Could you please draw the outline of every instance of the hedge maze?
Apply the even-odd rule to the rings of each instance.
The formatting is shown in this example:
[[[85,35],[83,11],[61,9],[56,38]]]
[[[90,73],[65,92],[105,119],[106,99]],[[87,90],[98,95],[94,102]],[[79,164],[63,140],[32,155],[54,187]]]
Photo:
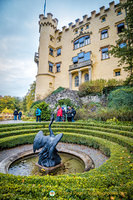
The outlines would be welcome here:
[[[129,200],[133,199],[133,153],[132,155],[133,147],[133,126],[110,125],[106,123],[94,122],[81,122],[69,123],[55,123],[52,125],[52,129],[55,134],[62,133],[64,134],[61,141],[64,142],[81,144],[98,149],[106,155],[110,157],[103,165],[96,169],[93,169],[88,172],[68,175],[52,176],[47,175],[45,176],[17,176],[6,174],[0,174],[0,199],[5,200],[9,199],[10,200],[14,199],[19,200],[39,200],[52,199],[63,200],[67,199],[72,200],[76,200],[80,199],[85,200],[122,200]],[[43,123],[32,123],[16,124],[0,125],[0,150],[25,144],[32,144],[35,136],[39,130],[43,130],[45,135],[49,134],[48,125],[50,124],[41,122]],[[49,193],[52,189],[56,192],[54,197],[50,197]]]

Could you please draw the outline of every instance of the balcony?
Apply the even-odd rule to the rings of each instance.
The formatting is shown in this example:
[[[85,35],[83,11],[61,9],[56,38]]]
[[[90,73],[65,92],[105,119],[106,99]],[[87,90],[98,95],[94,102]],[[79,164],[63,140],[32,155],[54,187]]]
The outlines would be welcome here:
[[[34,60],[38,65],[39,59],[39,53],[35,52]]]
[[[87,60],[87,61],[80,62],[69,66],[69,71],[70,71],[84,67],[89,66],[91,66],[92,63],[91,60]]]

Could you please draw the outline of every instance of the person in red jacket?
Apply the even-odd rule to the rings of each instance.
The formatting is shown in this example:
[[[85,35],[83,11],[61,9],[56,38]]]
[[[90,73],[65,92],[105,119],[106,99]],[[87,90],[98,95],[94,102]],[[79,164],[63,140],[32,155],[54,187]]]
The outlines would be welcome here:
[[[60,105],[58,105],[57,110],[57,116],[56,120],[57,122],[61,122],[62,120],[63,112],[62,111],[62,107],[61,109]]]

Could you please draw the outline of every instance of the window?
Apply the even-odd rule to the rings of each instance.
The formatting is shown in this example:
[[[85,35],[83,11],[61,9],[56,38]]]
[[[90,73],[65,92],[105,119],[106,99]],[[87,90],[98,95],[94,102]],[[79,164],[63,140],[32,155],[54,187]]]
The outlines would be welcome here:
[[[61,41],[61,37],[58,37],[57,40],[57,42],[60,42]]]
[[[87,81],[89,81],[89,74],[87,72],[84,76],[85,83]]]
[[[75,34],[79,33],[78,32],[78,30],[75,30]]]
[[[60,68],[61,64],[59,63],[57,64],[56,65],[56,72],[60,72]]]
[[[121,76],[120,71],[116,71],[115,74],[115,76],[120,76],[120,74]]]
[[[117,25],[117,32],[120,33],[123,31],[124,27],[124,23],[121,23]]]
[[[84,60],[84,52],[82,52],[78,54],[78,60],[79,62],[83,62]]]
[[[79,85],[79,77],[77,75],[75,78],[75,87],[78,87]]]
[[[88,45],[90,42],[90,36],[86,36],[85,39],[85,45]]]
[[[53,64],[49,62],[49,72],[52,72],[53,74]]]
[[[80,48],[79,47],[79,41],[77,39],[74,43],[74,49]]]
[[[52,57],[53,55],[53,49],[51,48],[49,48],[49,53]]]
[[[74,65],[75,64],[78,63],[78,56],[72,58],[73,60]]]
[[[57,50],[57,56],[61,55],[61,48],[60,48],[58,49]]]
[[[108,48],[103,48],[102,51],[102,60],[110,58],[109,57],[108,52]]]
[[[106,30],[102,30],[101,33],[101,39],[104,39],[108,37],[108,29],[104,29]]]
[[[90,60],[90,52],[88,52],[84,54],[84,61]]]
[[[104,18],[103,16],[101,19],[101,22],[105,22],[106,20],[105,16]]]
[[[117,16],[122,14],[121,9],[120,9],[118,10],[117,11]]]
[[[84,45],[84,37],[81,37],[79,40],[79,47],[83,47]]]
[[[78,54],[78,56],[72,58],[73,60],[73,62],[74,64],[86,61],[90,60],[90,52],[85,53],[83,52],[82,52]]]
[[[113,72],[113,75],[116,76],[120,76],[121,74],[121,69],[119,68],[120,69],[116,68]]]
[[[52,88],[52,84],[53,83],[49,82],[49,87]]]
[[[90,36],[88,35],[83,37],[82,37],[75,41],[74,44],[74,49],[77,49],[86,45],[90,44]]]
[[[86,25],[86,29],[89,29],[89,25]]]
[[[123,48],[127,46],[127,44],[126,43],[122,43],[118,45],[120,46],[118,47]]]

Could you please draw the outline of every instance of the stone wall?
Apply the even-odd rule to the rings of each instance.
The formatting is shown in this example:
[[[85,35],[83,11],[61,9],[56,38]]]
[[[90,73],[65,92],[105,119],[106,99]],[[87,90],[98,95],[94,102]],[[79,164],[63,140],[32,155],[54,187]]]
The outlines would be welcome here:
[[[64,90],[55,94],[52,94],[50,95],[46,98],[44,100],[48,105],[49,103],[50,108],[53,109],[54,109],[56,102],[57,104],[59,100],[63,99],[67,99],[67,98],[71,100],[74,105],[78,106],[82,106],[83,104],[87,104],[91,102],[100,103],[105,104],[106,103],[106,99],[105,96],[103,96],[99,97],[98,95],[92,96],[80,97],[78,96],[78,92],[76,91],[71,90],[67,89],[64,89]]]
[[[55,94],[52,94],[48,96],[48,97],[44,99],[45,102],[49,104],[50,108],[54,109],[52,108],[54,108],[56,103],[58,103],[59,100],[63,99],[67,99],[67,98],[71,100],[73,104],[75,104],[77,106],[82,106],[82,102],[80,98],[77,93],[77,91],[73,91],[68,89],[64,89],[64,90]]]
[[[82,104],[87,104],[91,102],[100,103],[103,105],[106,105],[107,101],[107,97],[105,97],[105,95],[100,96],[96,95],[94,96],[89,95],[85,97],[81,97],[80,99],[81,99]]]

